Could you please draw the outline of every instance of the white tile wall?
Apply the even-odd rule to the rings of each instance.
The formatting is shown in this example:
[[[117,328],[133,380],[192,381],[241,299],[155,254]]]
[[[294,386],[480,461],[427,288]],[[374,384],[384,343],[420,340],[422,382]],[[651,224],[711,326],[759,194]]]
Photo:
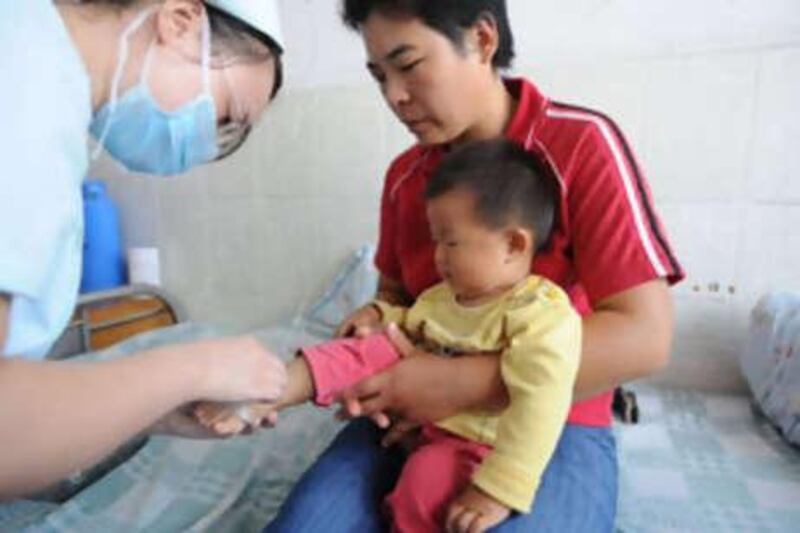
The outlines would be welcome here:
[[[645,101],[648,78],[648,62],[628,60],[601,64],[583,63],[562,64],[549,63],[530,66],[519,70],[527,77],[534,80],[543,92],[562,102],[573,103],[599,110],[613,118],[623,130],[638,153],[644,134]]]
[[[208,195],[194,195],[176,196],[161,193],[158,206],[159,232],[158,239],[147,244],[158,244],[163,268],[162,279],[165,286],[181,295],[197,294],[206,296],[210,295],[213,289],[211,282],[213,271],[211,249],[211,222],[213,217]]]
[[[739,273],[737,267],[740,245],[740,238],[745,210],[735,204],[699,202],[695,203],[662,203],[658,208],[670,237],[677,256],[687,273],[687,281],[677,287],[675,291],[685,294],[710,291],[709,286],[715,284],[728,291],[730,287],[736,288]]]
[[[522,66],[541,63],[560,63],[578,61],[602,67],[608,58],[645,58],[793,45],[800,43],[800,8],[795,0],[507,0],[517,46],[518,64]],[[288,48],[288,60],[292,67],[288,73],[288,82],[294,86],[317,87],[322,85],[351,84],[365,80],[364,52],[358,37],[344,29],[338,16],[339,0],[280,0]]]
[[[717,54],[706,56],[688,56],[654,61],[649,64],[650,75],[646,92],[646,123],[642,159],[649,170],[655,193],[664,200],[679,201],[736,201],[741,197],[747,170],[749,153],[748,149],[753,139],[753,122],[756,87],[757,53],[740,54]]]
[[[676,292],[677,333],[672,367],[657,380],[716,389],[741,388],[735,364],[750,308],[762,291],[779,288],[800,289],[800,181],[794,177],[800,170],[800,11],[796,0],[690,2],[619,0],[546,1],[533,3],[511,0],[520,49],[520,70],[532,76],[551,96],[604,110],[621,124],[642,160],[671,239],[690,277]],[[290,48],[290,84],[241,152],[228,161],[167,181],[122,176],[106,163],[97,167],[96,174],[111,178],[112,192],[122,205],[126,239],[135,245],[157,245],[161,249],[165,285],[186,304],[194,319],[226,322],[251,328],[291,316],[319,292],[350,250],[376,237],[378,200],[384,171],[391,158],[411,142],[383,104],[378,92],[363,72],[361,43],[339,27],[328,0],[282,1]]]
[[[738,262],[741,277],[749,279],[744,288],[751,301],[766,291],[782,289],[800,291],[800,202],[795,202],[791,205],[769,204],[749,206],[743,221],[742,244],[742,252]]]
[[[800,168],[800,120],[797,101],[800,94],[800,47],[766,51],[761,54],[757,114],[752,150],[752,163],[748,169],[750,178],[748,196],[763,201],[798,203],[800,199],[800,180],[797,173]]]

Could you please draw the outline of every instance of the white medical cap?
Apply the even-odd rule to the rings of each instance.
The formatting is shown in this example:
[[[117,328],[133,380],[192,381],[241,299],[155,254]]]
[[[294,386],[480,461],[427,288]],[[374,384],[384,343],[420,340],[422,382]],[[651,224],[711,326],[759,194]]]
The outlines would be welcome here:
[[[207,4],[215,7],[233,16],[271,38],[280,48],[284,50],[284,43],[279,14],[278,0],[205,0]]]

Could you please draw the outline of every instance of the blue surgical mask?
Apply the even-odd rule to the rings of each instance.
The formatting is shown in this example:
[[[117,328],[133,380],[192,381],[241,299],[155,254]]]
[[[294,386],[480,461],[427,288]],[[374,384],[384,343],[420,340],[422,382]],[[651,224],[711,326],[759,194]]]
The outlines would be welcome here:
[[[129,38],[154,11],[154,7],[144,11],[121,35],[119,59],[112,84],[109,102],[95,114],[89,129],[98,141],[97,158],[101,146],[130,171],[161,175],[180,174],[194,167],[214,160],[218,154],[216,109],[210,90],[210,29],[207,18],[204,22],[202,38],[202,62],[203,92],[194,100],[173,111],[164,111],[152,96],[147,83],[154,47],[154,42],[149,49],[143,66],[140,83],[119,96],[119,86],[128,57]]]

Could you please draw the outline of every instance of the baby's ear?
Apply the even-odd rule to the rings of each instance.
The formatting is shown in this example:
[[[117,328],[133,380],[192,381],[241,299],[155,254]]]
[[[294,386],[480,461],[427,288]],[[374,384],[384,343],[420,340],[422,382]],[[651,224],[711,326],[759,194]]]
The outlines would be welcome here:
[[[532,251],[534,246],[534,236],[532,231],[518,226],[507,228],[506,231],[509,255],[512,256],[521,254],[525,254]]]

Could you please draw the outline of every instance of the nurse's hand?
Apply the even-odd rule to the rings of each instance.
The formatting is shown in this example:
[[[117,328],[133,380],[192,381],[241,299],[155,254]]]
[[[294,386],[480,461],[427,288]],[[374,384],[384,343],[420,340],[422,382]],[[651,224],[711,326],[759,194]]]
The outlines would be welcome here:
[[[288,377],[285,364],[253,336],[235,337],[203,340],[189,345],[190,351],[189,358],[198,365],[198,371],[195,391],[189,401],[204,400],[220,402],[271,401],[280,398],[286,386]]]
[[[191,374],[193,386],[187,397],[187,404],[167,415],[150,429],[150,433],[165,434],[190,438],[217,438],[229,436],[214,431],[202,425],[194,415],[191,403],[201,400],[216,402],[234,402],[267,401],[278,399],[282,394],[287,382],[287,376],[285,364],[261,344],[254,336],[208,339],[171,347],[171,351],[177,354]]]

